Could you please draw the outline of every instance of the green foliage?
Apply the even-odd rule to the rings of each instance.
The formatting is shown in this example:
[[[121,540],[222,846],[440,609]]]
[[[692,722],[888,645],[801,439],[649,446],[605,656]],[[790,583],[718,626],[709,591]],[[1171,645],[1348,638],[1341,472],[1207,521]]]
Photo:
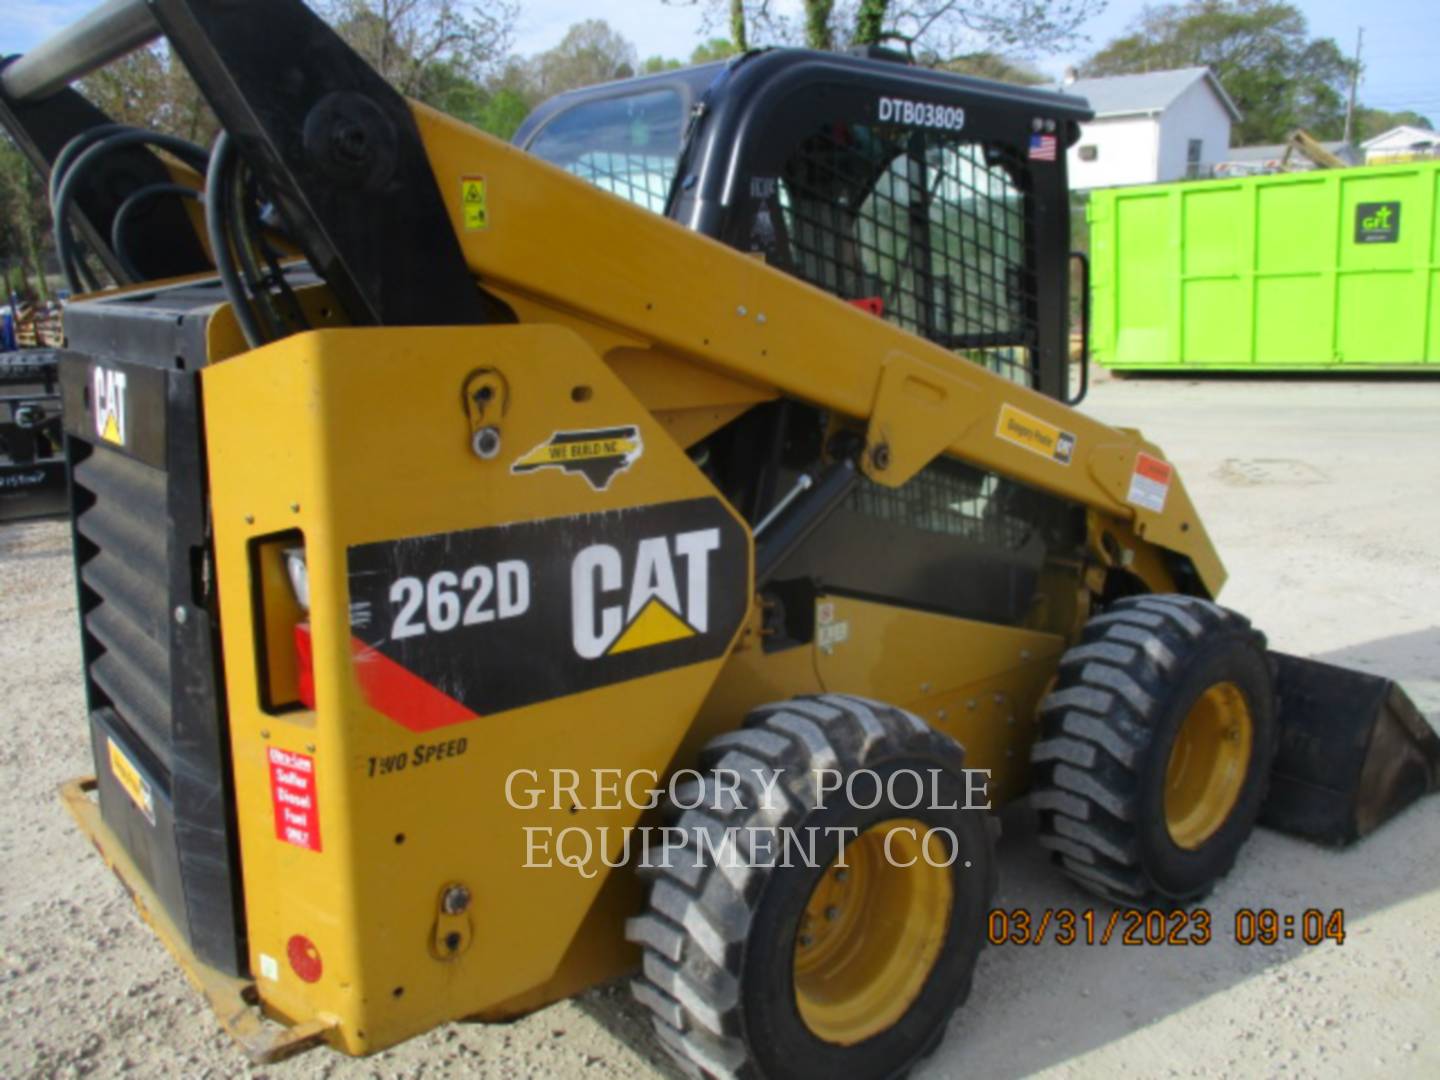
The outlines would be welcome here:
[[[532,89],[542,99],[567,90],[588,86],[634,75],[637,63],[635,47],[603,20],[589,19],[572,25],[557,46],[533,58],[528,65]]]
[[[660,73],[666,71],[678,69],[684,66],[680,60],[654,55],[643,60],[639,65],[638,74],[646,75]]]
[[[737,54],[743,50],[738,48],[727,38],[714,37],[699,45],[694,49],[689,59],[690,64],[694,65],[721,60]]]
[[[889,0],[861,0],[856,13],[854,44],[867,45],[881,44],[885,28],[885,19]]]
[[[436,63],[443,62],[460,75],[476,81],[507,53],[518,9],[506,0],[497,0],[481,5],[462,4],[461,0],[308,0],[351,47],[400,92],[415,97],[423,91],[424,79]]]
[[[1310,38],[1305,17],[1298,8],[1281,0],[1193,0],[1145,9],[1127,34],[1112,41],[1082,65],[1087,76],[1142,72],[1194,66],[1210,66],[1243,116],[1231,138],[1236,145],[1281,142],[1296,128],[1304,128],[1319,139],[1334,139],[1342,136],[1346,94],[1352,67],[1332,38]]]
[[[730,42],[734,42],[738,52],[743,52],[750,48],[747,33],[747,21],[744,0],[728,0]]]
[[[48,295],[43,269],[43,253],[48,242],[49,218],[44,184],[16,146],[7,138],[0,138],[0,267],[6,282],[5,296],[0,296],[0,304],[8,299],[8,291],[13,288],[27,298],[47,299]]]
[[[992,52],[984,51],[956,57],[939,65],[942,69],[959,74],[971,75],[1008,83],[1031,86],[1036,86],[1051,83],[1049,77],[1029,65]]]
[[[829,50],[834,43],[830,24],[831,15],[834,7],[834,0],[805,0],[804,7],[805,43],[807,47],[819,50]]]
[[[907,0],[903,3],[892,3],[887,0],[860,0],[854,10],[852,41],[861,44],[901,43],[916,52],[945,62],[980,51],[1029,56],[1055,52],[1078,43],[1082,26],[1105,9],[1107,0]],[[806,0],[807,13],[814,0]]]
[[[167,45],[159,44],[134,52],[88,75],[78,86],[82,94],[117,122],[163,132],[204,145],[212,142],[219,124],[184,67],[173,55]]]
[[[478,128],[507,141],[511,139],[533,106],[519,91],[511,88],[503,88],[490,95],[481,108],[478,116],[472,123]]]
[[[1360,143],[1399,126],[1411,126],[1427,130],[1433,130],[1433,124],[1429,118],[1414,111],[1409,110],[1394,112],[1360,106],[1356,110],[1354,133],[1355,142]]]
[[[487,94],[481,86],[465,75],[453,62],[442,60],[428,65],[420,75],[413,96],[418,100],[469,124],[480,126],[479,119],[486,104]]]

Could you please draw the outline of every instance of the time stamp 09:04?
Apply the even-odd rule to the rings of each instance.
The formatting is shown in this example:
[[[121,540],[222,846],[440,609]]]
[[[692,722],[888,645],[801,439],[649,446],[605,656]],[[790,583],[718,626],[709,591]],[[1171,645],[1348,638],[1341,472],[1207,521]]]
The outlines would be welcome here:
[[[1105,913],[1091,908],[1014,909],[996,908],[989,915],[988,936],[991,944],[1037,945],[1049,940],[1060,946],[1120,944],[1130,946],[1155,945],[1203,946],[1215,940],[1216,926],[1225,922],[1204,908],[1177,910],[1118,908]],[[1314,946],[1326,943],[1345,944],[1344,909],[1309,909],[1289,914],[1273,908],[1241,908],[1235,911],[1229,927],[1232,940],[1239,945],[1276,945],[1294,941]]]

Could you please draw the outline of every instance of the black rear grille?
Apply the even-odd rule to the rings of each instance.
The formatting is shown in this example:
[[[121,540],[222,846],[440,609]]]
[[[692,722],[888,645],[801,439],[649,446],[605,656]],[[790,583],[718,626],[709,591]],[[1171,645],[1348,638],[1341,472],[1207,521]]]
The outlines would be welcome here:
[[[247,964],[232,786],[211,559],[199,374],[173,366],[173,353],[154,353],[151,331],[162,322],[152,310],[161,300],[136,298],[130,303],[76,301],[79,319],[66,318],[73,345],[98,349],[96,353],[70,352],[61,358],[60,373],[89,720],[101,816],[200,960],[229,974],[244,974]],[[95,387],[101,379],[120,389],[120,420],[110,429],[97,421]],[[97,437],[98,431],[117,429],[118,444]]]
[[[170,560],[165,473],[98,445],[73,471],[77,494],[90,504],[77,518],[76,529],[88,543],[78,552],[80,580],[91,595],[84,617],[91,678],[115,711],[163,769],[167,790],[172,764],[173,729],[170,704],[169,621]]]

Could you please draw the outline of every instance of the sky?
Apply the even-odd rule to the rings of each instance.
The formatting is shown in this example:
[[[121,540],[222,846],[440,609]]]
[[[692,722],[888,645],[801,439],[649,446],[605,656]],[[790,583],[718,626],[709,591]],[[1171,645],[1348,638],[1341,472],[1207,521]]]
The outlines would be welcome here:
[[[1306,14],[1312,35],[1333,37],[1347,54],[1353,52],[1357,29],[1363,25],[1365,38],[1362,59],[1366,68],[1359,92],[1362,104],[1394,111],[1412,108],[1440,123],[1440,6],[1432,0],[1291,0]],[[515,50],[525,56],[556,45],[570,24],[588,18],[603,18],[636,45],[640,57],[659,54],[684,59],[704,37],[702,7],[669,5],[660,0],[588,0],[521,0]],[[0,18],[0,55],[21,52],[98,5],[100,0],[6,0]],[[1144,6],[1143,0],[1110,0],[1105,11],[1085,28],[1091,43],[1072,54],[1038,59],[1038,67],[1058,77],[1065,67],[1124,31]],[[780,10],[799,10],[798,0],[777,0]]]

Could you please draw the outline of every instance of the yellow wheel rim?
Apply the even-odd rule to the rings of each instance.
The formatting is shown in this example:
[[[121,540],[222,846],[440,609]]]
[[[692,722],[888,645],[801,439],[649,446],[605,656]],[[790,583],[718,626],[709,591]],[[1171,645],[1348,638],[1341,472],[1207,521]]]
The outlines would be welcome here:
[[[1166,771],[1165,804],[1166,822],[1172,841],[1181,848],[1193,850],[1201,846],[1219,830],[1234,809],[1249,770],[1253,743],[1253,725],[1248,703],[1239,688],[1231,682],[1213,684],[1196,701],[1175,736]]]
[[[801,1018],[816,1037],[840,1045],[853,1045],[882,1032],[898,1021],[919,996],[940,954],[948,928],[953,896],[950,868],[930,865],[925,856],[928,825],[913,819],[892,819],[871,827],[843,847],[844,865],[831,864],[814,888],[797,932],[793,963],[796,1000]],[[943,835],[929,837],[928,848],[931,861],[943,864],[953,854]]]

